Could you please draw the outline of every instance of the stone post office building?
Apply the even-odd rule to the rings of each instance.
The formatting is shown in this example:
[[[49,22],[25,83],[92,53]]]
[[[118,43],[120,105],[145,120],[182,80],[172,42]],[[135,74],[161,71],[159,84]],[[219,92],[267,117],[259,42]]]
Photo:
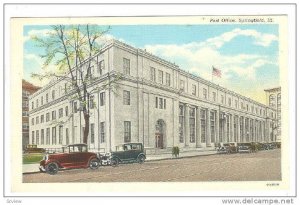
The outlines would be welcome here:
[[[176,65],[149,53],[144,50],[135,48],[116,40],[111,40],[102,48],[101,52],[92,58],[92,75],[95,81],[89,90],[108,81],[118,74],[123,74],[123,79],[118,84],[118,88],[115,93],[109,89],[95,92],[91,97],[93,103],[91,107],[90,128],[88,144],[90,149],[109,151],[115,148],[118,144],[126,142],[142,142],[149,149],[167,149],[177,145],[182,149],[192,149],[210,147],[219,142],[250,142],[254,141],[263,142],[275,141],[272,130],[276,117],[274,109],[199,77],[182,70]],[[46,148],[59,147],[69,144],[82,142],[83,137],[84,121],[83,114],[77,101],[71,100],[69,96],[68,83],[62,79],[57,79],[52,81],[37,92],[30,96],[30,143]],[[87,65],[83,63],[81,68],[85,70]],[[65,121],[61,124],[53,123],[58,121]]]

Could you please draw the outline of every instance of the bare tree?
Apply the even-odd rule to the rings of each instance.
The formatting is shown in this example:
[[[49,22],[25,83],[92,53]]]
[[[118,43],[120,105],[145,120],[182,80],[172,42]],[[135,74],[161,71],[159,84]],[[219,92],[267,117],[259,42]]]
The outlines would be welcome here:
[[[95,59],[93,56],[101,51],[101,46],[100,39],[109,31],[110,27],[103,29],[100,26],[88,25],[79,25],[73,26],[58,25],[52,26],[52,31],[47,33],[46,37],[33,36],[30,38],[35,41],[37,45],[45,50],[45,54],[41,55],[44,60],[43,66],[45,69],[54,63],[58,70],[52,70],[48,71],[43,74],[39,74],[33,73],[32,76],[40,79],[56,77],[69,82],[71,85],[68,90],[70,95],[73,100],[78,100],[80,103],[80,107],[83,113],[85,126],[83,138],[83,143],[87,143],[88,141],[90,119],[90,96],[95,92],[105,89],[110,89],[114,91],[117,86],[117,81],[121,79],[120,75],[109,79],[101,86],[94,86],[91,90],[90,85],[97,79],[92,76],[91,65]]]

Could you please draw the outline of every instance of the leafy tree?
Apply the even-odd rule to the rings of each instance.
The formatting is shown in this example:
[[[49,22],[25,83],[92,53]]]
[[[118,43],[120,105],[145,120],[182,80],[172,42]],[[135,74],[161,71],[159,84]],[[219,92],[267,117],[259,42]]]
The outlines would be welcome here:
[[[53,25],[51,31],[46,34],[48,35],[43,37],[35,36],[31,36],[31,39],[35,41],[37,46],[43,48],[45,53],[39,56],[44,59],[43,66],[45,72],[42,74],[33,73],[32,76],[42,80],[45,78],[50,79],[55,78],[59,78],[68,82],[69,82],[70,86],[68,86],[67,90],[71,100],[77,100],[80,104],[80,108],[83,113],[85,126],[83,138],[83,143],[87,143],[89,131],[90,105],[94,102],[90,102],[90,96],[95,92],[102,90],[109,89],[113,91],[117,88],[117,81],[121,79],[121,75],[111,77],[101,86],[93,86],[93,89],[89,89],[91,84],[98,79],[92,76],[91,65],[95,60],[94,55],[100,52],[102,44],[101,41],[102,37],[109,31],[110,27],[104,29],[98,26],[86,24],[88,25],[73,25],[69,26],[61,25]],[[52,67],[53,63],[55,66],[54,70]],[[65,122],[60,121],[60,124]]]

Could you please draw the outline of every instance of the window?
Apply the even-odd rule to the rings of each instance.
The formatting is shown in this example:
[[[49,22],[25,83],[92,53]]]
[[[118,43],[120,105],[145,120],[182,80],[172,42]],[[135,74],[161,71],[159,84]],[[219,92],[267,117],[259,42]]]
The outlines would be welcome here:
[[[234,142],[237,142],[238,134],[238,116],[234,116]]]
[[[248,142],[250,141],[249,136],[249,118],[245,118],[245,134],[246,138],[245,136],[245,141]]]
[[[59,126],[59,144],[62,144],[63,142],[63,126]]]
[[[213,94],[213,100],[215,103],[216,99],[216,92],[211,93]]]
[[[228,98],[228,104],[231,108],[231,98]]]
[[[156,73],[155,68],[151,67],[150,70],[151,81],[156,82]]]
[[[227,123],[226,128],[226,132],[227,142],[231,141],[230,140],[231,132],[231,127],[232,121],[231,123],[232,116],[228,114],[227,116],[226,125]]]
[[[272,107],[276,107],[276,102],[275,95],[273,94],[269,96],[269,106]]]
[[[171,86],[171,81],[170,74],[168,73],[166,73],[166,84],[167,86]]]
[[[66,128],[66,145],[70,144],[69,143],[69,130],[70,129]]]
[[[90,72],[88,74],[90,78],[94,75],[94,66],[90,66],[88,70]]]
[[[196,109],[194,108],[190,108],[190,113],[189,111],[190,116],[188,117],[190,117],[189,121],[190,129],[190,141],[191,143],[195,143],[195,131],[196,133],[195,128],[196,130],[195,125],[195,111]]]
[[[161,84],[163,84],[163,71],[159,70],[158,71],[158,82]]]
[[[262,115],[262,109],[260,109],[260,115]]]
[[[44,145],[44,129],[41,129],[41,145]]]
[[[235,100],[235,107],[238,108],[238,100]]]
[[[104,60],[101,60],[98,65],[98,72],[101,76],[103,73],[103,71],[105,68]]]
[[[124,121],[124,142],[130,142],[131,140],[131,122],[129,121]]]
[[[46,122],[50,121],[50,113],[46,113]]]
[[[225,96],[221,95],[221,103],[224,104],[224,97]]]
[[[41,96],[41,107],[43,105],[44,101],[43,100],[43,96]]]
[[[246,108],[247,112],[249,109],[249,105],[247,103]]]
[[[252,105],[251,107],[251,111],[253,114],[254,110],[254,107]]]
[[[59,111],[59,118],[62,118],[63,116],[63,108],[60,108]]]
[[[203,98],[206,99],[207,99],[207,91],[204,87],[203,89]]]
[[[241,104],[241,109],[245,109],[244,108],[243,102],[239,103]]]
[[[40,100],[36,99],[36,107],[39,107],[39,101]]]
[[[211,142],[214,143],[215,141],[215,125],[216,121],[215,117],[216,115],[215,111],[211,111],[210,114],[210,128],[211,134],[210,132],[211,136]]]
[[[242,143],[244,140],[244,119],[241,115],[240,120],[240,137]]]
[[[91,123],[91,143],[93,144],[95,141],[95,134],[94,131],[95,133],[94,126],[96,124],[92,123]]]
[[[77,101],[74,101],[73,104],[73,112],[76,113],[77,113],[78,109],[77,105]]]
[[[27,130],[29,129],[29,124],[27,123],[22,123],[22,129]]]
[[[201,143],[205,143],[206,141],[206,111],[205,109],[201,109],[200,112],[200,122],[201,136],[200,134],[201,139]]]
[[[156,97],[155,108],[164,109],[166,109],[166,99],[162,98]]]
[[[32,109],[34,109],[34,102],[32,102]]]
[[[100,95],[100,106],[104,106],[105,104],[105,92],[101,92]]]
[[[65,89],[64,87],[65,95],[67,92],[67,83],[65,83],[64,85]]]
[[[35,144],[35,133],[36,132],[32,131],[32,144]]]
[[[50,145],[50,128],[47,128],[46,133],[46,144],[49,145]]]
[[[30,116],[29,115],[28,111],[23,111],[22,114],[22,116],[26,117]]]
[[[66,106],[65,109],[65,116],[68,116],[68,106]]]
[[[31,119],[31,124],[34,125],[34,118]]]
[[[23,100],[22,102],[22,106],[23,108],[27,108],[28,106],[28,100]]]
[[[39,130],[36,130],[36,144],[39,145]]]
[[[48,103],[48,92],[46,95],[46,103]]]
[[[100,142],[103,143],[105,142],[105,122],[100,122]]]
[[[91,97],[90,95],[90,106],[89,104],[90,108],[90,109],[94,109],[95,105],[94,98],[93,94]]]
[[[39,116],[37,116],[36,119],[36,124],[39,124]]]
[[[253,119],[250,119],[250,140],[251,142],[254,141],[254,137],[253,126]]]
[[[196,85],[192,85],[192,95],[195,95],[196,97]]]
[[[44,123],[44,115],[41,115],[40,120],[41,123]]]
[[[163,98],[159,98],[159,109],[163,109]]]
[[[181,80],[180,81],[180,90],[183,91],[185,90],[185,81]]]
[[[179,105],[179,142],[182,143],[184,142],[184,105],[180,104],[182,105]]]
[[[123,70],[124,74],[129,75],[130,75],[130,60],[125,58],[123,58]]]
[[[56,99],[55,98],[55,90],[52,90],[52,100]]]
[[[56,118],[56,111],[52,111],[52,120],[55,120]]]
[[[55,145],[56,143],[56,127],[52,127],[52,145]]]
[[[124,90],[123,93],[123,104],[126,105],[130,105],[130,91],[128,91]]]

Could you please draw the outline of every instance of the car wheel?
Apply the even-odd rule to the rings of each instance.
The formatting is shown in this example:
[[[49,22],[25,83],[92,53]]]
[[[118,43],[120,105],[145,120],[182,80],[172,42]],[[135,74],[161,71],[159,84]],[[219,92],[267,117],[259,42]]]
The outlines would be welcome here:
[[[90,170],[91,169],[98,169],[99,165],[99,160],[94,158],[95,159],[91,159],[89,163]]]
[[[145,162],[145,156],[142,155],[138,157],[137,162],[141,164]]]
[[[117,159],[111,159],[111,166],[114,167],[118,166],[119,164],[119,160]]]
[[[58,167],[57,163],[53,162],[51,163],[49,163],[46,167],[46,173],[50,174],[51,175],[55,175],[58,171]]]

